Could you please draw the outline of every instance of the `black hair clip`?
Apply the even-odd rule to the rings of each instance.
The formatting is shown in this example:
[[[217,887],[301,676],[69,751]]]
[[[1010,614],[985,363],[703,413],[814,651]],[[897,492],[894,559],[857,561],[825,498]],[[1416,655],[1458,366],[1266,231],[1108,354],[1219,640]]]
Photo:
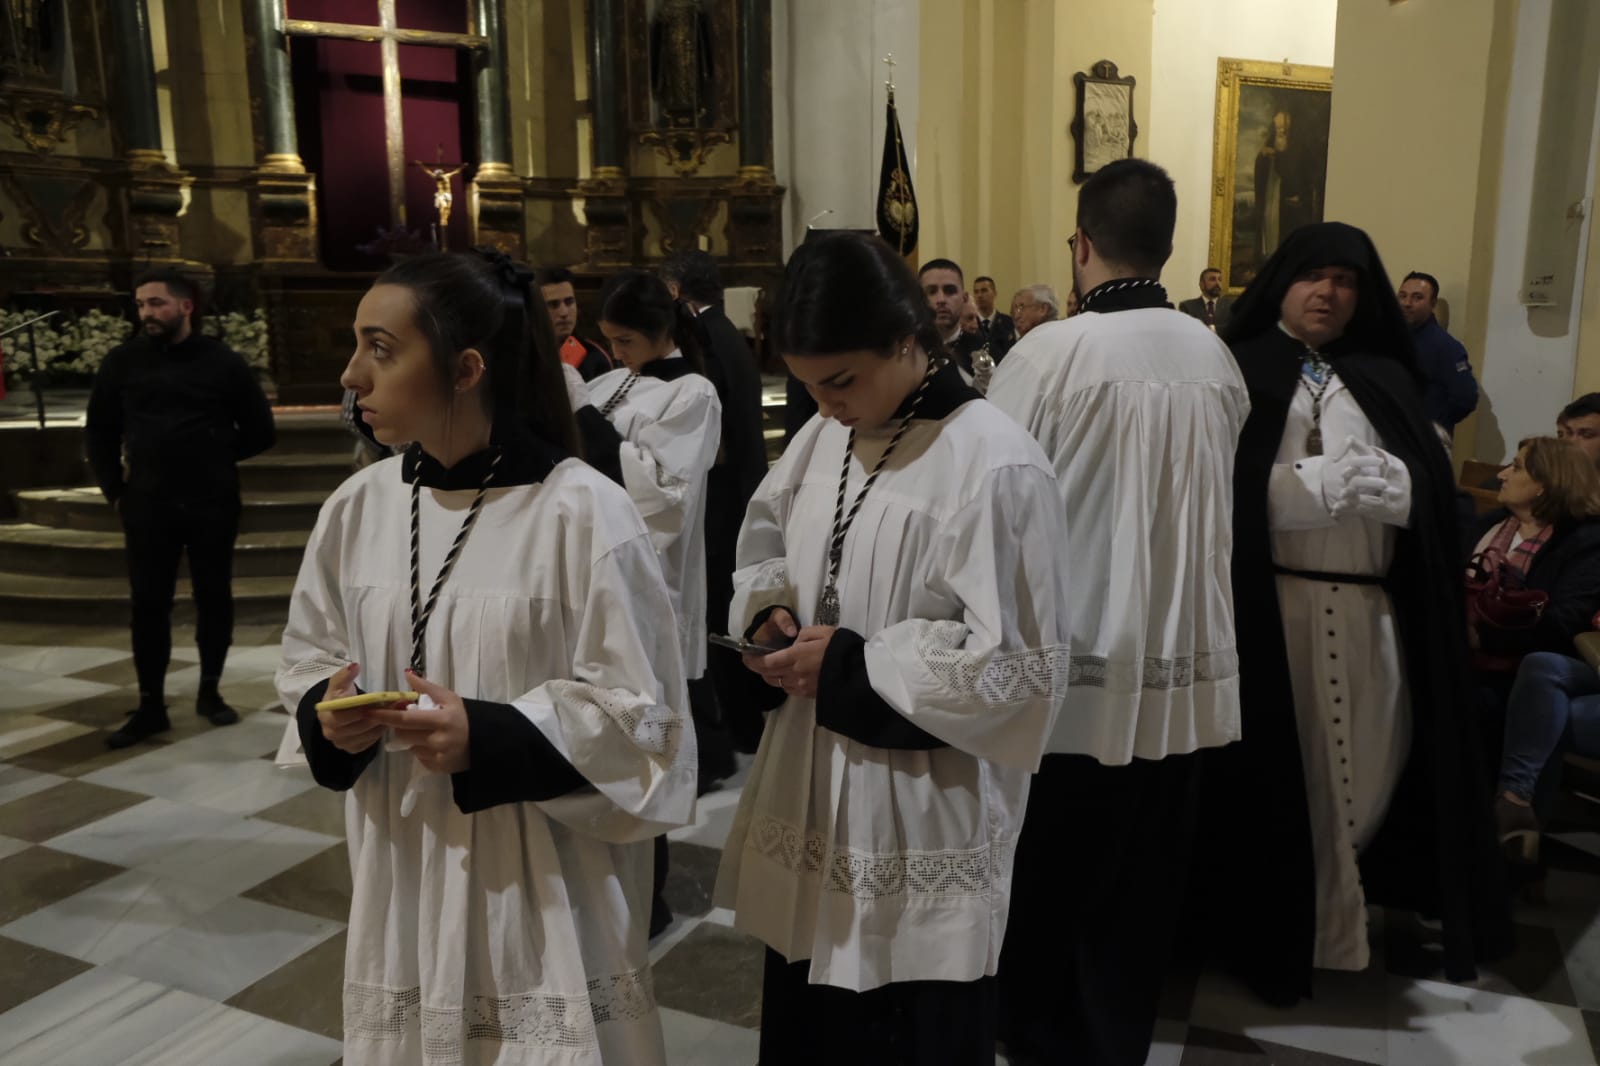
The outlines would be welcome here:
[[[513,260],[504,252],[494,246],[476,246],[471,250],[481,257],[493,267],[501,278],[503,284],[525,299],[535,275],[533,270]]]

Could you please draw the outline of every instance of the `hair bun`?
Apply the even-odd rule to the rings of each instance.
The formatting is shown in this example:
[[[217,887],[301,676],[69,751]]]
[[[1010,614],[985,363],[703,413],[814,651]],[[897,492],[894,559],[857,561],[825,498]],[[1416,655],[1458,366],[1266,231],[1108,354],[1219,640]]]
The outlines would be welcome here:
[[[495,269],[503,284],[509,289],[516,291],[520,298],[527,292],[535,276],[535,272],[528,267],[513,260],[504,251],[492,246],[476,246],[471,250]]]

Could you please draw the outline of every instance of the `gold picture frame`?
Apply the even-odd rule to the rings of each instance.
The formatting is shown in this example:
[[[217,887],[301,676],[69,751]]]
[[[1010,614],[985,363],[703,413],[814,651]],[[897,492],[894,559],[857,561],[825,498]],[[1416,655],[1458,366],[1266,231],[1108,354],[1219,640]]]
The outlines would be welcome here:
[[[1282,238],[1300,225],[1322,220],[1334,68],[1311,65],[1223,58],[1218,60],[1209,262],[1221,270],[1226,292],[1241,292]]]

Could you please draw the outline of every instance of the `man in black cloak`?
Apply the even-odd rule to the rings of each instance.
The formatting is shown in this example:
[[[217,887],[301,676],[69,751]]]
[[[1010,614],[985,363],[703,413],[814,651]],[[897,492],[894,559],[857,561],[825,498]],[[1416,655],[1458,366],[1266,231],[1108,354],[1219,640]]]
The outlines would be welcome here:
[[[1363,903],[1408,909],[1442,920],[1445,976],[1458,982],[1474,978],[1476,964],[1509,952],[1511,928],[1472,703],[1452,471],[1422,406],[1422,380],[1408,330],[1375,247],[1363,231],[1338,222],[1304,226],[1285,240],[1237,302],[1227,337],[1248,386],[1252,406],[1236,458],[1233,578],[1241,677],[1242,741],[1210,753],[1200,806],[1197,880],[1207,887],[1198,919],[1211,946],[1265,1001],[1285,1006],[1310,993],[1313,966],[1359,969],[1367,965]],[[1319,528],[1331,539],[1298,542],[1374,546],[1372,574],[1348,564],[1285,558],[1283,530]],[[1286,486],[1301,507],[1325,512],[1298,526],[1283,515]],[[1335,381],[1348,393],[1338,410],[1322,396]],[[1393,676],[1386,695],[1372,684],[1386,666]],[[1346,629],[1362,636],[1352,645],[1340,641]]]

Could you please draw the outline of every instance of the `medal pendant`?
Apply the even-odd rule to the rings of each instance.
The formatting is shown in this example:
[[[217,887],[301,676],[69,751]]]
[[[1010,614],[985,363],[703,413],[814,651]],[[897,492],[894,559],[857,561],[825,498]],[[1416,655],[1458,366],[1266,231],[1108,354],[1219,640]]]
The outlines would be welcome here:
[[[829,626],[837,626],[840,615],[840,602],[835,584],[831,580],[825,588],[817,608],[815,621],[816,625]]]
[[[1307,455],[1311,457],[1317,457],[1323,455],[1323,443],[1321,431],[1319,426],[1314,426],[1307,434],[1305,444]]]

